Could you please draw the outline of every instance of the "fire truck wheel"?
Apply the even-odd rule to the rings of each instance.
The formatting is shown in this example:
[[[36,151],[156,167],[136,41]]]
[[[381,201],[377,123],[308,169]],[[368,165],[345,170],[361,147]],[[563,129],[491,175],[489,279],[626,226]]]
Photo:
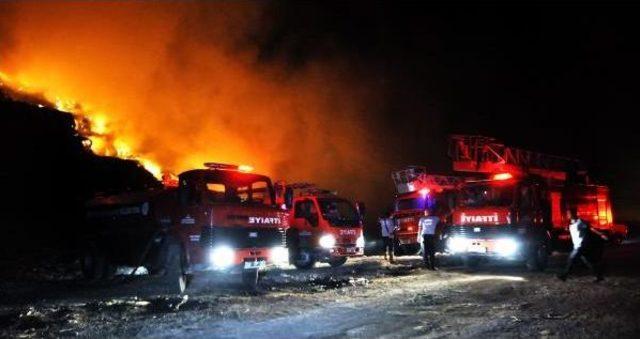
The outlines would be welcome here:
[[[308,269],[312,268],[315,264],[315,259],[312,250],[307,248],[299,248],[293,262],[294,266],[298,269]]]
[[[338,267],[343,265],[347,261],[347,257],[341,257],[339,258],[333,259],[329,261],[330,266],[333,267]]]
[[[166,274],[164,278],[164,282],[170,294],[171,293],[181,294],[186,290],[188,281],[183,269],[183,261],[182,250],[180,246],[176,244],[171,244],[169,248],[168,257],[166,264]]]
[[[82,273],[85,279],[94,281],[102,278],[105,271],[105,256],[100,253],[99,251],[93,248],[85,252],[82,258]]]
[[[399,241],[397,239],[393,239],[394,243],[393,249],[395,257],[396,256],[401,256],[405,254],[403,245],[400,245]]]
[[[547,247],[543,244],[538,244],[534,250],[530,254],[526,261],[526,267],[528,271],[542,271],[546,268],[548,261],[548,252]]]
[[[465,267],[475,269],[473,268],[477,268],[480,264],[480,259],[476,257],[472,257],[466,256],[461,258]]]
[[[242,273],[242,281],[245,286],[249,289],[252,290],[256,290],[257,288],[260,275],[259,269],[245,269]]]
[[[113,280],[116,275],[117,270],[117,266],[109,261],[108,259],[109,258],[105,259],[104,268],[103,279],[109,280]]]

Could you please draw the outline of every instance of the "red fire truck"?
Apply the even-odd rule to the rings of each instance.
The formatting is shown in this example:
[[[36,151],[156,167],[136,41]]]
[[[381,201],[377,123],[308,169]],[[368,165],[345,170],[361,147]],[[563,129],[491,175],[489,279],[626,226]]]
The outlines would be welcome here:
[[[283,190],[276,192],[269,177],[247,172],[246,167],[214,163],[206,163],[206,168],[187,171],[179,175],[176,187],[167,187],[161,190],[122,194],[95,198],[88,203],[87,223],[91,231],[88,249],[83,261],[83,271],[88,278],[93,279],[113,275],[117,266],[144,267],[153,275],[157,275],[174,291],[182,292],[186,288],[188,279],[198,272],[209,271],[225,273],[241,273],[245,283],[253,287],[257,284],[260,272],[269,266],[288,263],[288,252],[285,246],[285,233],[288,226],[287,212],[278,203],[284,201]]]
[[[392,178],[395,184],[397,193],[394,202],[394,208],[392,216],[396,224],[395,248],[398,254],[415,254],[420,248],[421,240],[419,225],[419,219],[424,216],[426,211],[438,206],[439,216],[444,222],[453,206],[456,190],[463,181],[461,177],[428,174],[425,167],[419,166],[410,166],[404,169],[392,172]]]
[[[550,251],[562,240],[569,240],[564,210],[570,206],[578,207],[578,215],[594,227],[615,238],[626,236],[626,227],[613,224],[610,200],[607,186],[591,184],[585,171],[581,170],[581,165],[577,160],[532,152],[506,146],[492,138],[477,136],[456,135],[451,138],[449,154],[453,161],[454,170],[487,175],[484,179],[468,180],[460,187],[451,225],[446,232],[447,252],[461,257],[469,264],[474,265],[483,260],[498,259],[524,262],[529,270],[541,270],[545,268]]]
[[[346,262],[349,257],[363,256],[365,243],[363,234],[362,217],[364,210],[364,206],[361,202],[355,204],[331,191],[319,189],[315,185],[306,183],[287,184],[287,191],[292,197],[290,204],[289,223],[290,227],[288,231],[287,240],[290,252],[290,261],[299,269],[307,269],[313,267],[316,262],[327,262],[333,267],[340,266]]]

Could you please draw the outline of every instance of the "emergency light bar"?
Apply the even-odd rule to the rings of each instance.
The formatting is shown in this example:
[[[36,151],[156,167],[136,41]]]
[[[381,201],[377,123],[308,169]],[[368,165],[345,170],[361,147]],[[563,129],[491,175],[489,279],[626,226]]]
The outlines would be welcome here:
[[[249,172],[253,171],[253,167],[246,165],[240,165],[226,164],[220,163],[208,162],[203,164],[207,169],[216,170],[237,171],[242,172]]]

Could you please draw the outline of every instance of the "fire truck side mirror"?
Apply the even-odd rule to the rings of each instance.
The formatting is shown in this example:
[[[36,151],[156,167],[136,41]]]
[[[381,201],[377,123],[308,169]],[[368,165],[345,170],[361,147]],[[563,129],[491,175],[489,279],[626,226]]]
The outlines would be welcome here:
[[[291,209],[293,206],[293,198],[294,196],[293,189],[289,187],[287,187],[284,192],[285,207],[286,205],[287,209]]]
[[[359,201],[357,202],[356,203],[356,208],[358,212],[359,213],[361,218],[364,218],[366,212],[366,208],[364,202],[360,201]]]

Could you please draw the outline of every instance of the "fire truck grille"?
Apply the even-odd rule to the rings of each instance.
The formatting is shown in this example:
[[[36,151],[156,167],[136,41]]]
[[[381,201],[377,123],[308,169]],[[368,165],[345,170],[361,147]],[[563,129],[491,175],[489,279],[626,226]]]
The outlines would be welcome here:
[[[499,226],[501,225],[493,226],[475,226],[470,225],[466,226],[450,226],[447,231],[449,236],[460,236],[470,238],[478,237],[481,238],[495,238],[504,236],[509,234],[512,232],[512,228],[508,226]]]
[[[229,227],[205,227],[200,238],[200,244],[206,247],[223,244],[236,248],[250,248],[254,247],[259,248],[279,246],[285,246],[286,240],[284,229],[280,228]]]

